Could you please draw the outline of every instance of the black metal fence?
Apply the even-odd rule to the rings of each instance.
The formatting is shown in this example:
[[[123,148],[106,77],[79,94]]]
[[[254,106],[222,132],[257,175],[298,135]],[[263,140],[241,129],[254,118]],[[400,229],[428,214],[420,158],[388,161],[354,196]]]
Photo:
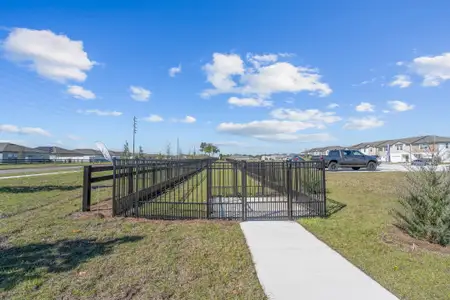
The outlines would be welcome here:
[[[116,160],[113,175],[113,215],[140,217],[154,219],[217,219],[240,220],[263,219],[292,219],[304,217],[326,216],[326,201],[325,170],[321,162],[251,162],[230,160],[220,161],[213,159],[197,160],[166,161],[156,160],[150,161],[142,160],[132,161]]]

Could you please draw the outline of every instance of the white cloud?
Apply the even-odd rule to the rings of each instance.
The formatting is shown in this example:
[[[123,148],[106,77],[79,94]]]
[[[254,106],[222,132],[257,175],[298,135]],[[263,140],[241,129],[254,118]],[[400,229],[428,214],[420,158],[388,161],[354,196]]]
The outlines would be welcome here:
[[[215,88],[215,90],[208,90],[203,93],[205,95],[211,95],[215,94],[232,92],[236,85],[236,84],[231,77],[234,75],[240,75],[244,74],[244,65],[242,60],[239,55],[233,54],[229,54],[213,53],[213,62],[206,64],[203,68],[207,75],[207,81],[211,83]]]
[[[78,113],[85,114],[87,115],[94,114],[98,116],[121,116],[122,114],[122,112],[114,111],[104,111],[96,109],[91,109],[89,110],[77,110]]]
[[[64,144],[61,140],[58,140],[54,142],[54,144],[59,145],[60,145],[60,146]]]
[[[330,103],[327,107],[328,109],[332,109],[340,107],[339,106],[339,104],[335,103]]]
[[[245,69],[244,63],[240,56],[235,54],[229,54],[213,53],[213,62],[206,64],[203,68],[207,75],[207,81],[213,85],[214,89],[208,89],[202,92],[202,96],[206,97],[219,94],[230,93],[245,95],[253,95],[257,98],[268,98],[275,93],[287,92],[294,93],[308,91],[323,96],[329,95],[332,91],[330,87],[325,83],[320,82],[321,78],[317,70],[305,67],[295,66],[287,62],[276,62],[275,55],[248,55],[249,62],[253,67]]]
[[[36,135],[47,136],[51,136],[51,134],[47,131],[41,128],[37,127],[19,127],[15,125],[6,124],[2,125],[0,123],[0,133],[13,133],[17,134]]]
[[[263,120],[261,121],[254,121],[247,123],[234,123],[230,122],[226,123],[222,123],[217,127],[217,131],[240,136],[252,137],[260,140],[271,141],[317,141],[330,140],[331,136],[326,133],[310,134],[297,134],[298,131],[316,127],[318,125],[311,123],[298,121],[276,120]]]
[[[337,122],[341,120],[341,117],[335,115],[335,112],[323,112],[317,109],[309,109],[305,110],[293,109],[289,109],[279,108],[279,109],[272,110],[270,114],[273,118],[277,119],[293,121],[298,121],[309,122],[313,124],[318,128],[325,128],[324,124],[329,124]]]
[[[364,130],[383,126],[385,122],[375,117],[371,116],[370,117],[358,118],[350,118],[346,124],[344,125],[344,129],[355,130]]]
[[[171,77],[175,77],[176,74],[181,73],[181,71],[182,69],[180,64],[178,67],[173,67],[169,69],[169,76]]]
[[[74,98],[81,99],[89,100],[97,98],[96,97],[96,95],[91,91],[83,88],[83,87],[75,85],[72,85],[68,86],[67,92],[73,96]]]
[[[67,137],[71,140],[77,141],[82,139],[81,137],[74,135],[69,134]]]
[[[414,72],[423,78],[422,86],[438,86],[443,82],[450,79],[450,52],[441,55],[435,56],[424,56],[415,58],[412,62],[408,64],[409,68]]]
[[[416,106],[408,104],[404,102],[396,100],[392,101],[388,101],[388,103],[393,110],[399,112],[400,112],[411,110]]]
[[[367,102],[361,102],[360,104],[356,106],[356,111],[361,112],[373,112],[375,106]]]
[[[148,116],[150,117],[143,118],[144,121],[151,122],[162,122],[163,120],[163,118],[161,116],[157,115],[153,115],[155,114]]]
[[[148,101],[151,95],[151,91],[146,89],[142,87],[136,86],[130,86],[130,91],[131,95],[130,95],[132,99],[143,102]]]
[[[375,77],[373,78],[372,79],[363,81],[358,84],[353,84],[352,86],[356,87],[357,86],[361,86],[366,85],[372,83],[373,83],[378,79]]]
[[[273,102],[271,101],[261,99],[249,98],[243,98],[231,97],[228,99],[228,103],[232,105],[242,107],[246,106],[251,107],[269,107],[273,105]]]
[[[386,114],[390,113],[390,110],[383,110],[382,112]]]
[[[82,41],[74,41],[64,35],[59,35],[47,30],[35,30],[23,28],[15,28],[10,32],[8,36],[1,45],[5,52],[7,58],[14,62],[25,63],[33,70],[42,76],[56,81],[63,82],[70,80],[82,82],[87,78],[87,72],[94,66],[95,62],[90,60],[87,54],[84,50]]]
[[[246,57],[248,62],[249,62],[256,68],[258,68],[262,66],[262,65],[266,65],[277,61],[278,59],[278,55],[274,54],[253,55],[252,53],[247,53]]]
[[[237,146],[243,147],[248,145],[245,143],[240,142],[236,141],[222,141],[220,142],[214,142],[213,144],[219,147]]]
[[[192,123],[196,122],[196,118],[191,116],[186,116],[185,118],[181,119],[172,119],[173,122],[190,123]]]
[[[395,77],[394,75],[394,80],[388,85],[393,86],[398,86],[401,88],[405,88],[410,86],[412,82],[410,81],[410,77],[406,75],[396,75]]]
[[[305,142],[310,141],[325,141],[333,139],[329,134],[325,133],[309,134],[298,134],[297,131],[313,127],[315,125],[303,122],[284,121],[276,120],[264,120],[262,121],[255,121],[247,123],[222,123],[217,127],[217,131],[237,135],[251,137],[261,140],[268,141],[283,141],[287,142],[292,141],[301,141]]]

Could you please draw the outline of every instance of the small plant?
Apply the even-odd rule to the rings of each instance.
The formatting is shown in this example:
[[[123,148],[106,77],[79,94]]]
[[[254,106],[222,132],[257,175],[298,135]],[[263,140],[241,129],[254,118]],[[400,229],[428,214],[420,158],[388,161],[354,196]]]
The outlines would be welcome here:
[[[414,169],[410,169],[406,176],[407,180],[405,191],[401,195],[399,201],[401,208],[395,211],[396,226],[408,233],[412,237],[429,241],[429,242],[446,246],[450,244],[450,168],[447,168],[443,171],[438,171],[437,167],[433,165]]]

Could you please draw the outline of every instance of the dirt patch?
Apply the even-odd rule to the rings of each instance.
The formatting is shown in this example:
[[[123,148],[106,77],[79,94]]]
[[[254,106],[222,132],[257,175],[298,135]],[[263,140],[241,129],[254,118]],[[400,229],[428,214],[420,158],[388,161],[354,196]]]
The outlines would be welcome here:
[[[77,219],[85,219],[102,218],[100,219],[108,218],[112,218],[112,200],[110,199],[98,203],[91,206],[91,210],[87,212],[75,212],[69,215],[70,218]],[[181,219],[173,220],[151,219],[142,218],[126,217],[115,217],[117,218],[126,220],[130,222],[140,222],[163,223],[171,222],[175,223],[177,222],[202,224],[209,223],[231,226],[234,224],[239,223],[238,221],[216,220],[195,219],[185,220],[179,220]]]
[[[77,212],[70,214],[70,217],[74,219],[80,219],[101,218],[111,218],[112,216],[112,200],[111,199],[103,201],[91,206],[90,211],[86,212]]]
[[[10,247],[10,245],[8,241],[8,237],[6,236],[0,236],[0,250],[5,250]]]
[[[412,237],[402,230],[394,226],[390,226],[386,233],[383,234],[381,238],[385,243],[390,244],[394,244],[401,247],[405,251],[409,252],[420,251],[425,251],[438,253],[446,255],[450,255],[450,247],[448,246],[446,247],[435,244],[433,244],[423,240],[419,240]]]

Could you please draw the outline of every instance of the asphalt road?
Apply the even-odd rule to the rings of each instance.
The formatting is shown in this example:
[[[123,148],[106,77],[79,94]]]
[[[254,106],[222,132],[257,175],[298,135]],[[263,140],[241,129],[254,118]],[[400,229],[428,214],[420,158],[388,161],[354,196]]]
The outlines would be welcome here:
[[[50,171],[56,171],[73,170],[77,170],[81,168],[81,166],[55,166],[53,167],[49,167],[29,168],[22,168],[10,169],[0,170],[0,174],[5,174],[30,173],[39,172],[44,173]]]

